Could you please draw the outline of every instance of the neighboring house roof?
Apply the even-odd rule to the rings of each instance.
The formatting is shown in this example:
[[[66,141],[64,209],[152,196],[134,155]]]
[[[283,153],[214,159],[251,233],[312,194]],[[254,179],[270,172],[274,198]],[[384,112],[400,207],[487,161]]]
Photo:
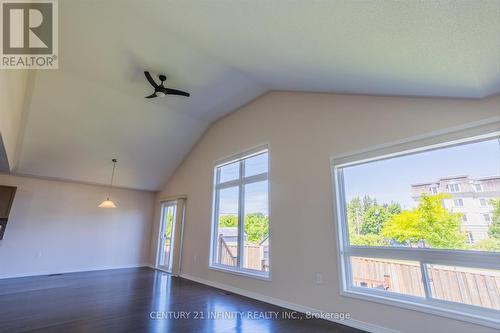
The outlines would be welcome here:
[[[229,237],[238,236],[238,228],[236,227],[221,227],[219,228],[218,229],[218,234],[223,234],[224,237]]]
[[[453,176],[443,177],[439,179],[440,181],[445,180],[449,180],[462,179],[466,179],[470,178],[466,175],[460,175],[458,176]]]
[[[500,180],[500,176],[491,176],[475,178],[471,178],[468,176],[454,176],[450,177],[443,177],[438,180],[434,182],[416,183],[411,185],[412,189],[414,187],[419,187],[429,185],[437,185],[441,183],[442,182],[448,183],[449,181],[458,180],[467,180],[475,182],[488,181],[496,180]]]

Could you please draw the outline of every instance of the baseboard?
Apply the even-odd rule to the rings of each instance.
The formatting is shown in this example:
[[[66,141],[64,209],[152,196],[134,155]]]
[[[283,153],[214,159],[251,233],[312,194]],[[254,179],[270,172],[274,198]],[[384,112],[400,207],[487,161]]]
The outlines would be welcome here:
[[[260,301],[303,313],[309,312],[314,313],[320,313],[322,311],[286,301],[276,298],[267,296],[239,288],[224,284],[207,280],[197,277],[182,273],[181,272],[180,277],[196,282],[216,288],[228,291],[240,295]],[[338,320],[328,319],[327,320],[337,323],[372,333],[401,333],[399,331],[353,319]]]
[[[150,263],[142,263],[142,264],[115,266],[90,267],[74,270],[69,270],[67,271],[63,270],[61,271],[35,272],[19,274],[8,274],[0,275],[0,280],[3,279],[15,278],[28,277],[41,276],[55,274],[66,274],[82,272],[88,272],[106,270],[131,268],[150,267]]]

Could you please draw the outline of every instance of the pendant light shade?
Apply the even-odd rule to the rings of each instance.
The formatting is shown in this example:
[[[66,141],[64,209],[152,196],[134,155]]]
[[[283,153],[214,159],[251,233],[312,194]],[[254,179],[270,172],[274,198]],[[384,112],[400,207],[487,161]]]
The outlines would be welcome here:
[[[108,195],[106,199],[100,203],[98,207],[101,208],[117,208],[116,204],[110,199],[112,189],[117,160],[112,158],[113,166],[111,178]]]
[[[97,207],[102,208],[117,208],[116,204],[111,200],[108,197],[106,200],[102,201],[100,205]]]

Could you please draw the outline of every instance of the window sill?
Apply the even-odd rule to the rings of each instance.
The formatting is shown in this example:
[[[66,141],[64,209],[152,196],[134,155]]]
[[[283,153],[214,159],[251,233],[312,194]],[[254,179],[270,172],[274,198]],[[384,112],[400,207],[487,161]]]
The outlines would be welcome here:
[[[209,265],[209,269],[221,272],[228,273],[236,275],[241,276],[268,281],[272,281],[270,272],[262,273],[252,271],[248,270],[243,270],[233,269],[225,266],[217,265]]]
[[[422,312],[471,323],[493,328],[500,329],[500,320],[496,310],[492,310],[488,309],[484,311],[480,311],[469,312],[460,305],[445,301],[435,300],[436,304],[419,302],[419,297],[400,295],[395,296],[382,292],[374,290],[363,290],[363,288],[355,287],[351,289],[342,289],[340,293],[343,296],[364,300],[416,311]],[[449,303],[452,308],[447,308],[439,305]],[[466,304],[464,307],[468,307]]]

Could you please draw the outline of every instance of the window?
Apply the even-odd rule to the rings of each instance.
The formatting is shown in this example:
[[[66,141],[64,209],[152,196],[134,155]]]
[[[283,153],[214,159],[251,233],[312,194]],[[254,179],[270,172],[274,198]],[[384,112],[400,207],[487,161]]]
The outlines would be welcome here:
[[[268,160],[269,156],[267,148],[261,148],[216,165],[214,173],[214,212],[210,267],[246,275],[265,278],[269,278],[270,264],[269,257],[270,243],[268,197]]]
[[[488,201],[484,198],[480,198],[479,201],[480,201],[480,205],[482,206],[486,206],[488,205]]]
[[[474,190],[477,192],[482,192],[483,190],[482,185],[480,184],[474,184]]]
[[[455,193],[460,191],[460,187],[459,184],[449,184],[448,183],[447,188],[450,193]]]
[[[429,189],[430,193],[435,194],[439,193],[438,192],[438,190],[436,186],[431,186]]]
[[[491,223],[491,218],[489,214],[483,214],[484,221],[489,223],[490,221]]]
[[[473,233],[471,232],[467,232],[467,236],[468,242],[469,244],[473,244],[474,242]]]
[[[459,183],[466,183],[485,176],[500,190],[500,142],[498,132],[446,142],[446,136],[423,139],[419,141],[402,143],[352,155],[346,155],[331,159],[335,188],[335,202],[339,240],[339,258],[341,274],[342,295],[385,303],[460,319],[500,328],[500,288],[490,288],[500,279],[500,241],[487,233],[483,236],[474,238],[474,230],[487,230],[492,219],[488,214],[483,214],[486,222],[476,221],[475,216],[469,216],[472,223],[462,223],[468,220],[465,214],[453,211],[453,206],[463,206],[465,200],[461,198],[454,199],[451,194],[460,191]],[[430,183],[445,187],[447,193],[433,192]]]

